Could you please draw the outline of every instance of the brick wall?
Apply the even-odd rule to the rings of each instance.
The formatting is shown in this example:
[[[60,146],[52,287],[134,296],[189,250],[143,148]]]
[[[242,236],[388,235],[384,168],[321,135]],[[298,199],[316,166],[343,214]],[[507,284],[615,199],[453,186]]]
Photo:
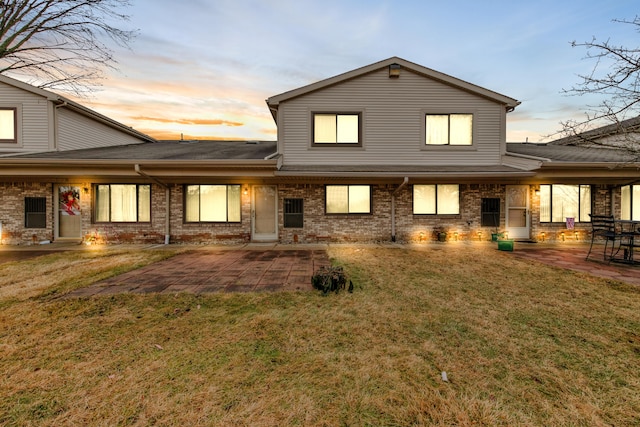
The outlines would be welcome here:
[[[540,223],[540,197],[534,191],[531,195],[532,227],[531,232],[532,240],[543,242],[589,242],[591,239],[591,222],[575,222],[574,230],[568,230],[565,223]],[[608,185],[591,185],[592,197],[592,214],[597,215],[613,215],[618,219],[620,215],[620,188]],[[612,212],[612,192],[613,194],[614,203],[613,214]]]
[[[33,244],[45,240],[53,240],[53,214],[51,209],[53,192],[51,184],[33,183],[0,183],[0,192],[2,203],[0,203],[0,221],[2,224],[2,234],[0,237],[0,243],[13,245],[22,244]],[[25,208],[24,201],[25,197],[46,197],[47,203],[46,228],[25,228]]]
[[[184,186],[180,185],[175,185],[170,188],[171,194],[171,242],[176,243],[201,243],[205,244],[236,243],[249,242],[251,230],[251,201],[250,194],[241,194],[241,222],[237,223],[184,223]],[[247,186],[243,185],[243,189]]]
[[[413,187],[409,185],[402,189],[396,200],[396,217],[397,239],[401,241],[416,242],[438,240],[437,232],[445,231],[447,240],[491,240],[491,234],[497,231],[492,227],[483,227],[481,220],[481,198],[501,198],[499,231],[504,229],[505,207],[505,187],[501,185],[487,184],[460,184],[459,188],[460,194],[460,215],[413,215]]]
[[[296,241],[303,243],[323,241],[344,242],[364,242],[389,241],[391,234],[390,218],[391,186],[379,185],[372,186],[372,204],[373,214],[325,215],[325,189],[324,185],[291,184],[293,185],[279,185],[279,216],[278,220],[280,241],[284,243],[291,243]],[[284,228],[284,222],[283,207],[285,198],[302,198],[304,202],[304,228]]]
[[[399,185],[372,185],[373,202],[373,213],[369,215],[325,215],[325,185],[279,185],[279,227],[280,241],[284,243],[325,241],[344,242],[357,241],[362,242],[391,241],[392,235],[391,211],[392,195]],[[448,240],[490,240],[494,229],[481,226],[481,199],[485,197],[501,198],[501,229],[504,229],[504,185],[460,185],[460,215],[413,215],[412,186],[408,185],[402,188],[396,196],[396,242],[410,242],[429,241],[438,239],[433,230],[440,229],[446,232]],[[285,198],[304,198],[304,228],[284,228],[283,205]]]
[[[138,223],[97,223],[93,222],[93,192],[94,188],[90,183],[83,187],[88,189],[88,193],[82,195],[82,215],[83,221],[82,225],[83,237],[83,241],[86,243],[110,244],[115,243],[155,244],[164,243],[165,229],[165,199],[165,191],[163,187],[155,184],[151,185],[151,223],[142,222]]]
[[[322,241],[339,242],[381,242],[392,241],[391,206],[392,195],[399,185],[372,185],[372,215],[325,215],[325,186],[320,184],[280,184],[278,188],[278,240],[283,243],[310,243]],[[481,198],[499,198],[501,202],[500,231],[505,229],[505,186],[497,184],[460,184],[460,215],[413,215],[412,185],[405,185],[396,196],[396,242],[432,241],[438,239],[433,230],[445,231],[447,240],[490,240],[495,228],[481,226]],[[54,185],[45,183],[0,183],[1,202],[0,207],[0,221],[2,225],[1,244],[31,244],[46,240],[54,240]],[[154,184],[151,189],[152,201],[151,223],[92,223],[92,184],[88,183],[71,184],[81,188],[82,237],[85,242],[108,243],[165,243],[166,193],[165,188]],[[251,238],[251,194],[242,194],[241,219],[240,223],[185,223],[183,213],[184,197],[182,185],[172,185],[170,189],[170,242],[212,244],[248,242]],[[531,236],[533,240],[560,241],[564,232],[564,241],[589,241],[590,223],[576,223],[575,230],[567,230],[565,223],[539,223],[539,196],[535,191],[537,187],[533,184],[530,188]],[[613,205],[615,217],[620,214],[620,189],[596,184],[592,189],[594,201],[593,214],[610,214]],[[47,201],[46,229],[24,228],[24,197],[45,197]],[[304,202],[304,222],[302,228],[284,228],[284,198],[301,198]],[[242,189],[251,187],[243,184]]]

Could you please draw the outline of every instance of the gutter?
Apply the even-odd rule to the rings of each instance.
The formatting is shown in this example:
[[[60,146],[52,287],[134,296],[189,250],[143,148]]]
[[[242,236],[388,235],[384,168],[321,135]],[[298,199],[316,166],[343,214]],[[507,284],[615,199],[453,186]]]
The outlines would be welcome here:
[[[506,151],[504,155],[508,155],[510,156],[534,160],[546,162],[551,162],[552,160],[550,159],[536,156],[517,153]]]
[[[403,182],[396,188],[392,194],[391,199],[391,227],[392,225],[391,238],[392,242],[396,242],[396,236],[395,213],[395,205],[396,195],[407,185],[409,181],[409,177],[405,175]]]
[[[164,244],[166,245],[170,243],[170,187],[166,184],[156,178],[149,175],[142,171],[139,164],[135,164],[134,169],[136,173],[148,179],[162,187],[165,188],[166,211],[165,214],[165,239]]]

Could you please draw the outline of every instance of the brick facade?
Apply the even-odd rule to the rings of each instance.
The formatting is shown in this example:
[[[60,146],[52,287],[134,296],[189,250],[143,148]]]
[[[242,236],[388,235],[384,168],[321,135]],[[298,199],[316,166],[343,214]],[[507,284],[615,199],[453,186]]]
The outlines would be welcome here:
[[[2,194],[2,202],[0,205],[0,216],[1,230],[0,243],[13,245],[18,244],[31,244],[40,242],[46,240],[53,240],[53,215],[51,209],[53,202],[53,184],[16,182],[18,183],[0,183],[0,194]],[[25,228],[25,197],[46,197],[47,205],[46,228]]]
[[[392,196],[400,184],[372,184],[372,213],[352,215],[325,215],[325,186],[321,184],[280,184],[278,188],[278,240],[283,243],[348,242],[387,242],[392,240]],[[492,233],[505,231],[505,202],[506,186],[499,184],[460,184],[460,215],[413,215],[412,184],[400,188],[395,197],[395,236],[397,242],[424,242],[438,240],[437,230],[446,233],[446,240],[490,240]],[[4,201],[0,206],[1,244],[33,244],[45,240],[55,240],[54,184],[49,183],[0,183],[0,190]],[[165,243],[167,189],[155,183],[151,188],[152,211],[150,223],[94,223],[92,217],[92,183],[63,184],[78,186],[81,191],[82,240],[88,243]],[[241,221],[237,223],[184,223],[184,185],[169,186],[170,202],[170,243],[222,244],[247,242],[251,240],[251,186],[243,184]],[[538,185],[531,185],[529,191],[531,227],[530,239],[540,241],[584,241],[590,238],[590,223],[576,223],[574,230],[567,230],[565,223],[540,223]],[[604,185],[593,185],[593,214],[613,214],[617,217],[620,211],[620,188]],[[46,228],[25,228],[24,197],[45,197],[47,202]],[[303,199],[303,228],[284,228],[284,200],[289,198]],[[500,198],[500,225],[497,229],[481,225],[481,202],[483,198]]]

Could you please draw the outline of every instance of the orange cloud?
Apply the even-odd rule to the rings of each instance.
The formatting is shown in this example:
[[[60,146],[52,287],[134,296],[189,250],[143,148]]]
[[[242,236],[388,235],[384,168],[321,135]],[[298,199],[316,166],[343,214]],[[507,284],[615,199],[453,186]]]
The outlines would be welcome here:
[[[152,129],[141,129],[140,131],[158,140],[203,140],[236,141],[246,141],[247,138],[238,137],[218,136],[199,136],[168,131],[160,131]]]
[[[219,119],[170,119],[153,117],[139,116],[131,117],[132,120],[141,121],[150,121],[162,123],[173,123],[187,125],[199,125],[222,126],[229,126],[233,127],[244,126],[244,123],[225,120]]]

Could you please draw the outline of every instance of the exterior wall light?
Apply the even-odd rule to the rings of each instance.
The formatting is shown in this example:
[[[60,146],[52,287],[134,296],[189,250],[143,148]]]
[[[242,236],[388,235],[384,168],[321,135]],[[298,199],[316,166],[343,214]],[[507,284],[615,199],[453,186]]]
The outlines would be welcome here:
[[[245,196],[248,195],[248,187],[244,187],[243,193]]]

